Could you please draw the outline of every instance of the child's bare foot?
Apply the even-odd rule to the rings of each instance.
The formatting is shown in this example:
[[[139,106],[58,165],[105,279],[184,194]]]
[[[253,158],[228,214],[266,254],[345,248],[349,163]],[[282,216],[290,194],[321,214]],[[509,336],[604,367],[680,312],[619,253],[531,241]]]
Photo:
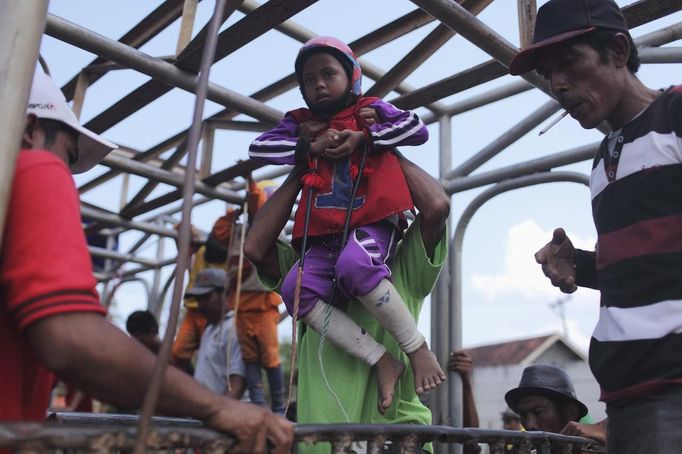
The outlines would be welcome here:
[[[395,384],[402,375],[406,368],[404,364],[393,357],[390,353],[386,352],[375,365],[377,374],[378,390],[379,394],[378,403],[378,410],[382,415],[389,408],[393,400]]]
[[[425,341],[418,349],[408,354],[412,367],[414,375],[415,388],[416,392],[420,395],[427,391],[434,389],[446,380],[446,375],[438,363],[434,354],[430,351]]]

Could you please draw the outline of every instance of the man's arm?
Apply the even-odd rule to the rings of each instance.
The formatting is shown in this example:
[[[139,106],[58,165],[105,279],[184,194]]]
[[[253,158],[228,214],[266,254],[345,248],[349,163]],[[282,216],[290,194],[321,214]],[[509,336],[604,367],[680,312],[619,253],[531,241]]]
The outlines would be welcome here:
[[[239,400],[241,399],[243,395],[246,388],[246,382],[245,377],[235,374],[231,374],[229,377],[229,387],[225,390],[224,395],[232,399]]]
[[[571,421],[562,429],[561,434],[567,435],[584,437],[593,439],[606,446],[607,436],[607,426],[608,420],[606,417],[605,419],[593,424],[582,424],[577,422]]]
[[[141,407],[156,358],[138,342],[134,341],[98,314],[75,312],[46,317],[28,326],[26,332],[31,347],[42,364],[89,395],[120,407]],[[293,426],[265,409],[216,395],[173,366],[167,368],[157,408],[162,413],[201,419],[215,429],[231,433],[237,437],[240,448],[238,452],[265,452],[266,439],[273,444],[277,453],[288,453],[292,445]]]
[[[456,372],[461,376],[463,388],[463,427],[479,427],[479,419],[475,404],[471,374],[472,374],[473,363],[471,357],[463,350],[456,350],[451,353],[448,365],[448,370]]]
[[[259,272],[271,278],[276,279],[281,278],[276,243],[278,237],[288,220],[297,196],[301,189],[301,178],[304,172],[304,168],[296,166],[291,172],[282,185],[276,190],[257,214],[250,227],[244,246],[244,252],[247,258],[258,268]]]
[[[449,214],[450,206],[450,199],[438,182],[421,168],[407,159],[399,153],[397,153],[401,167],[408,185],[415,206],[419,211],[421,218],[421,229],[422,239],[428,255],[433,256],[435,247],[442,237]]]

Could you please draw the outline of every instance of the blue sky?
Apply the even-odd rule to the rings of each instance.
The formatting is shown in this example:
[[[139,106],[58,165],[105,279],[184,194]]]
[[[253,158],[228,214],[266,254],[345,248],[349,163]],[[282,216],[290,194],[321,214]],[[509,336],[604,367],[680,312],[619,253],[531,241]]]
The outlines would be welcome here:
[[[484,205],[472,219],[465,237],[463,253],[464,345],[480,344],[560,331],[561,321],[548,305],[563,296],[551,287],[532,260],[532,253],[549,240],[553,227],[563,226],[578,245],[591,249],[595,241],[587,187],[573,183],[554,183],[504,193]],[[300,43],[272,30],[213,66],[210,80],[247,96],[290,72]],[[392,0],[321,0],[291,19],[318,34],[332,35],[349,42],[416,8],[409,0]],[[534,90],[452,118],[453,166],[457,166],[544,103],[548,96]],[[194,96],[176,89],[102,134],[109,140],[143,150],[190,126]],[[113,39],[118,39],[158,5],[160,1],[51,0],[49,12]],[[537,136],[540,126],[475,172],[493,169],[598,141],[602,134],[584,130],[568,116],[542,137]],[[486,54],[457,35],[405,80],[418,88],[490,59]],[[149,79],[129,69],[109,73],[88,90],[81,119],[87,121]],[[40,48],[58,85],[63,85],[93,58],[91,54],[46,36]],[[565,305],[570,338],[584,350],[598,313],[598,294],[581,288]],[[435,22],[363,56],[365,60],[387,71],[435,27]],[[212,170],[221,169],[247,157],[247,147],[255,134],[243,132],[218,132]],[[478,16],[514,45],[518,45],[516,1],[497,0]],[[430,126],[431,139],[423,146],[404,149],[405,154],[433,175],[438,175],[438,127]],[[639,76],[649,87],[658,88],[679,82],[680,64],[670,65],[644,65]],[[140,284],[127,284],[118,293],[113,317],[118,322],[130,311],[145,304]],[[167,56],[175,53],[179,20],[140,49],[152,56]],[[120,204],[121,178],[84,195],[83,199],[116,210]],[[193,222],[206,231],[225,208],[224,203],[214,202],[193,210]],[[446,105],[515,80],[509,75],[445,99]],[[483,190],[478,188],[453,195],[452,206],[455,224],[470,201]],[[297,89],[271,100],[268,104],[284,112],[303,104]],[[682,20],[680,12],[632,31],[634,37]],[[208,20],[215,2],[206,0],[200,2],[194,33]],[[107,170],[100,166],[75,179],[80,184]],[[420,328],[429,336],[428,304],[421,317]],[[130,197],[145,183],[140,177],[131,177]],[[564,168],[588,174],[589,161]],[[125,250],[138,236],[131,232],[120,239]],[[208,101],[204,117],[221,110],[221,106]],[[175,250],[172,242],[166,240],[165,255],[171,257]],[[235,13],[224,27],[243,17],[241,13]],[[155,257],[154,244],[141,255]],[[154,196],[170,189],[161,184]],[[365,78],[363,88],[368,89],[373,82]],[[288,328],[283,326],[281,336],[288,336]],[[622,7],[631,1],[616,1]],[[384,97],[390,101],[396,93]]]

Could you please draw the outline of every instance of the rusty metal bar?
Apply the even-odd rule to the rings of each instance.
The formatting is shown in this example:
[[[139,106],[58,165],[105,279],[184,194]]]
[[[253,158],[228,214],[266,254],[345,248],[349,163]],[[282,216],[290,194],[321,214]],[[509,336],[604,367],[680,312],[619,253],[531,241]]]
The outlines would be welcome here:
[[[160,261],[158,261],[137,257],[131,254],[124,254],[118,253],[110,249],[97,247],[93,246],[88,246],[89,251],[91,255],[124,262],[132,262],[151,267],[158,267]]]
[[[131,209],[143,203],[145,199],[157,186],[159,182],[151,178],[120,211],[120,215],[123,217],[128,217],[127,212]],[[177,147],[170,157],[164,160],[160,168],[163,170],[172,171],[175,166],[180,162],[187,152],[185,140],[177,146]]]
[[[184,272],[188,266],[191,238],[191,212],[196,176],[196,161],[198,144],[200,140],[203,112],[208,90],[209,73],[215,56],[219,28],[227,0],[217,0],[214,12],[209,24],[206,41],[201,60],[197,83],[195,104],[193,117],[187,140],[188,155],[187,160],[187,168],[183,189],[183,201],[182,218],[179,230],[179,247],[175,281],[171,308],[166,330],[142,408],[138,432],[135,444],[135,454],[144,454],[152,415],[154,413],[171,351],[171,346],[176,330],[183,290]]]
[[[197,80],[195,75],[166,62],[147,55],[131,47],[105,37],[56,16],[48,14],[45,33],[55,38],[91,52],[104,56],[157,79],[153,79],[148,83],[162,84],[166,92],[171,90],[174,86],[192,92],[196,89]],[[210,83],[208,93],[209,99],[222,105],[234,107],[244,113],[267,123],[274,123],[280,119],[282,114],[278,111],[255,100],[223,87]],[[100,133],[108,128],[97,125],[97,117],[85,125],[94,131]],[[124,112],[120,110],[119,115]]]
[[[366,92],[367,96],[371,96],[384,97],[416,69],[451,38],[456,34],[453,31],[442,25],[438,25],[435,29],[409,52]]]
[[[385,425],[379,424],[368,425],[354,424],[327,424],[315,425],[299,424],[294,429],[295,441],[301,443],[330,442],[339,449],[348,448],[353,441],[368,441],[371,448],[387,441],[414,448],[420,444],[436,441],[446,443],[480,443],[489,444],[492,453],[499,446],[503,447],[508,443],[519,445],[523,450],[535,447],[571,445],[577,448],[597,445],[594,440],[551,433],[477,429],[471,428],[458,429],[447,426],[425,426],[406,424]],[[0,448],[73,448],[130,449],[134,435],[134,424],[139,418],[134,415],[91,415],[76,414],[72,416],[60,412],[55,423],[0,423]],[[227,450],[233,441],[231,436],[202,427],[197,420],[154,417],[153,431],[147,439],[149,449],[194,448],[209,450],[213,448]]]
[[[235,23],[220,34],[215,59],[218,61],[269,30],[316,1],[317,0],[270,0],[252,13]],[[88,122],[85,126],[96,132],[103,132],[170,91],[172,87],[161,81],[153,79],[139,87],[130,93]],[[204,28],[188,45],[178,57],[176,66],[184,72],[195,73],[199,65],[200,53],[205,35]],[[266,122],[273,123],[282,118],[280,114],[274,118],[269,119],[256,117]],[[226,104],[249,115],[254,116],[236,104]],[[253,99],[248,101],[265,108],[267,107]],[[231,6],[237,7],[235,0],[229,0]]]
[[[446,97],[498,78],[507,75],[507,68],[496,60],[490,60],[488,61],[433,83],[391,100],[392,103],[401,108],[406,109],[414,109],[426,103],[432,103]]]
[[[139,48],[155,36],[178,18],[182,12],[182,0],[166,0],[122,37],[118,41],[122,43],[134,48]],[[89,77],[89,85],[93,84],[106,73],[91,74],[87,71],[88,67],[104,64],[108,61],[104,58],[98,57],[84,68]],[[71,100],[74,94],[78,76],[76,76],[67,83],[61,88],[67,100]]]
[[[549,117],[560,110],[561,106],[553,99],[550,99],[528,116],[505,132],[488,145],[461,164],[456,168],[446,174],[444,179],[451,179],[460,176],[468,175],[522,137],[543,122]]]
[[[118,170],[156,180],[180,188],[185,185],[183,176],[173,172],[168,171],[140,162],[118,156],[117,154],[109,154],[101,163],[105,165]],[[243,196],[233,191],[217,187],[213,187],[198,181],[194,184],[196,192],[214,198],[227,201],[228,202],[240,204],[243,200]],[[187,169],[186,174],[192,169]]]

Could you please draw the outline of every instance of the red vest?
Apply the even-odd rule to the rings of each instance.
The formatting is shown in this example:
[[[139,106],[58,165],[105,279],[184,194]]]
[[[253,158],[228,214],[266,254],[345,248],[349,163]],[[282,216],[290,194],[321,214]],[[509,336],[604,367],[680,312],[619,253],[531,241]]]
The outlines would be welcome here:
[[[396,155],[389,150],[377,151],[369,148],[362,178],[356,196],[350,224],[351,228],[374,223],[404,211],[413,209],[413,204],[407,184]],[[356,149],[348,160],[334,162],[319,158],[317,172],[325,181],[322,189],[313,193],[308,237],[338,234],[342,232],[351,192],[354,181],[351,174],[356,174],[362,153],[362,149]],[[358,109],[369,105],[377,99],[372,97],[361,97],[356,103],[333,116],[328,122],[331,129],[342,130],[347,129],[361,132],[364,122],[357,114]],[[309,188],[304,186],[296,213],[292,237],[294,242],[303,236],[303,231]],[[313,119],[320,120],[308,109],[303,108],[290,112],[299,123]]]

